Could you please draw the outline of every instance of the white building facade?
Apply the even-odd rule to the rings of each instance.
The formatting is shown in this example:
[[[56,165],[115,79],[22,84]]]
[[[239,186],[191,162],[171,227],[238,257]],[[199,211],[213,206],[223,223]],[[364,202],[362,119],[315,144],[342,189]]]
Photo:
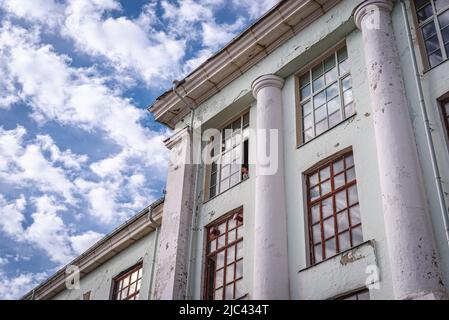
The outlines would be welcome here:
[[[387,0],[299,0],[282,1],[230,43],[155,101],[149,108],[156,120],[173,129],[173,135],[166,143],[171,153],[160,230],[154,227],[150,233],[152,246],[158,246],[151,264],[152,272],[146,271],[145,299],[447,299],[449,282],[449,231],[447,226],[449,195],[449,0],[391,1]],[[71,298],[67,290],[41,298]],[[97,299],[118,298],[104,295]]]

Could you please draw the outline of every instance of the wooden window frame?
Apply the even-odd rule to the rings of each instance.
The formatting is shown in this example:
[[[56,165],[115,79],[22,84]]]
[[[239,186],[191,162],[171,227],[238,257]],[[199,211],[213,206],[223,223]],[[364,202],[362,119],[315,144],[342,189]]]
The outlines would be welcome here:
[[[241,171],[242,165],[246,164],[249,171],[249,163],[244,163],[244,146],[246,141],[249,141],[249,130],[247,135],[243,137],[243,131],[250,128],[250,110],[246,109],[237,116],[233,118],[220,128],[220,134],[211,141],[206,144],[206,147],[211,148],[211,153],[213,148],[218,148],[217,154],[213,153],[211,160],[215,163],[216,171],[212,172],[212,164],[206,164],[205,167],[204,190],[204,202],[205,202],[217,196],[230,189],[248,178],[244,178]],[[234,131],[231,135],[231,145],[230,149],[223,149],[224,139],[226,140],[226,135],[225,130],[229,129],[228,126],[232,128],[232,124],[240,118],[240,141],[234,145],[232,142]],[[239,148],[241,162],[238,171],[232,172],[232,160],[228,163],[222,163],[225,154],[229,153],[231,158],[234,149]],[[230,175],[222,179],[222,165],[225,166],[229,165]],[[229,179],[229,186],[222,191],[221,184],[225,179]],[[234,183],[231,183],[231,179],[234,175],[238,175],[238,181]],[[216,175],[215,185],[211,185],[212,181],[211,177],[214,172]],[[211,195],[211,188],[215,187],[215,193]],[[248,122],[244,123],[245,116],[248,116]]]
[[[296,146],[297,148],[313,140],[352,117],[356,114],[355,104],[353,96],[352,76],[349,63],[350,59],[347,48],[346,41],[342,41],[331,48],[300,70],[295,74],[295,92],[296,140]],[[340,105],[339,110],[334,112],[329,115],[327,105],[327,97],[325,103],[319,107],[326,108],[326,117],[317,122],[315,118],[314,98],[336,84],[338,85],[338,96]],[[312,72],[314,68],[322,64],[333,55],[335,59],[335,68],[337,72],[336,79],[329,83],[324,84],[320,89],[313,91],[312,85],[314,80]],[[306,141],[305,137],[304,122],[304,118],[308,115],[312,116],[312,128],[313,136]],[[310,92],[304,99],[301,95],[301,89],[305,87],[301,83],[301,78],[305,77],[308,73]],[[325,120],[327,123],[327,128],[316,134],[316,128],[317,124]],[[337,113],[341,116],[340,120],[330,126],[329,122],[330,116]],[[340,50],[346,48],[347,57],[343,60],[339,62],[337,54]],[[351,91],[352,100],[345,105],[344,92]],[[311,112],[306,115],[303,114],[303,105],[310,103]],[[347,90],[343,90],[342,82],[349,78],[351,85]],[[344,62],[348,64],[346,72],[340,73],[339,65]],[[352,105],[352,113],[346,116],[346,106],[349,110],[349,105]],[[328,101],[335,100],[336,96]],[[323,71],[323,76],[327,72]]]
[[[324,160],[305,172],[305,175],[307,195],[306,199],[307,205],[307,220],[309,243],[309,257],[310,265],[314,265],[330,258],[358,245],[363,242],[362,221],[361,223],[360,206],[358,196],[354,157],[352,149],[345,149],[333,156]],[[340,210],[337,210],[336,195],[345,192],[345,200],[346,206]],[[333,225],[333,230],[329,238],[325,236],[325,231],[324,222],[332,219]],[[323,217],[323,201],[330,201],[331,204],[332,214]],[[326,241],[332,241],[334,238],[335,248],[335,252],[327,256],[326,251]],[[338,224],[340,214],[346,214],[347,223],[347,227],[340,230]],[[341,248],[340,240],[341,236],[348,232],[349,238],[349,247]],[[355,186],[357,198],[356,202],[350,203],[350,199],[349,190]],[[335,177],[343,175],[344,183],[336,188],[335,183]],[[315,258],[315,246],[321,246],[321,259]],[[340,171],[334,172],[334,165],[340,162],[343,159],[343,167]],[[314,239],[313,228],[318,225],[319,231],[320,239]],[[360,239],[354,239],[354,234],[353,230],[359,228],[361,234]],[[319,193],[318,197],[311,199],[311,190],[317,188]],[[328,169],[329,169],[329,176],[321,180],[321,171]],[[322,185],[330,183],[330,188],[326,193],[322,194]],[[318,221],[313,216],[312,209],[318,207]],[[357,218],[359,222],[356,223],[352,221],[357,215],[351,216],[351,209],[358,213]],[[317,183],[311,184],[311,177],[317,175]],[[353,178],[349,181],[348,172],[352,172]],[[345,160],[352,157],[352,164],[348,161]]]
[[[125,270],[113,278],[112,285],[111,296],[111,300],[133,300],[139,298],[142,281],[143,265],[144,263],[140,262]],[[118,292],[128,287],[128,293],[125,299],[118,299]],[[137,289],[129,296],[129,288],[132,284],[136,284]],[[129,278],[127,285],[123,287],[119,287],[121,281],[127,278]],[[137,271],[137,277],[135,281],[131,282],[131,275]]]
[[[225,214],[205,227],[205,261],[203,293],[203,299],[208,300],[214,300],[217,288],[216,277],[217,272],[222,272],[222,284],[218,286],[218,290],[221,290],[221,300],[226,300],[226,287],[232,284],[233,291],[232,294],[232,299],[237,300],[242,298],[246,295],[242,293],[241,296],[237,296],[236,287],[237,282],[243,283],[243,263],[244,259],[243,250],[243,230],[244,226],[243,213],[243,207],[240,207]],[[219,254],[223,254],[223,266],[216,268],[216,259]],[[215,234],[218,226],[225,224],[224,233]],[[227,276],[227,272],[229,267],[233,268],[231,273],[233,274],[232,281],[228,281]],[[224,245],[217,249],[218,243],[218,238],[224,235]],[[235,238],[228,243],[230,232],[235,232]],[[241,264],[241,276],[237,276],[237,264]],[[233,260],[229,263],[228,256],[228,252],[233,252]],[[237,249],[239,246],[242,251],[241,256],[237,256]],[[235,225],[229,228],[230,222],[234,220]],[[215,249],[211,249],[215,242]],[[232,251],[228,249],[233,248]]]
[[[413,20],[416,30],[419,48],[422,57],[422,61],[424,66],[424,71],[427,71],[435,67],[449,59],[449,50],[445,50],[447,45],[449,48],[449,42],[445,44],[442,36],[440,24],[438,17],[443,14],[449,11],[449,5],[437,11],[434,0],[430,0],[433,12],[431,16],[425,20],[419,23],[418,16],[418,11],[424,8],[424,6],[417,8],[414,0],[410,2],[410,7],[412,11]],[[437,50],[441,50],[442,60],[438,63],[432,66],[430,62],[429,54],[426,48],[424,36],[422,31],[423,27],[428,25],[433,22],[436,29],[436,35],[438,40],[439,48],[432,52],[433,53],[437,51]],[[449,26],[447,26],[442,29],[449,28]]]

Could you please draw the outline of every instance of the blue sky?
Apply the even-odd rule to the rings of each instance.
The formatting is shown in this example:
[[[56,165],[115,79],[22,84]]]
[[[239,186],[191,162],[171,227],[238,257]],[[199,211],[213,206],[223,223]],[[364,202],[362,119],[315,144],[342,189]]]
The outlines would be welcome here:
[[[0,299],[16,299],[66,264],[115,227],[161,196],[164,186],[168,153],[162,142],[171,132],[155,121],[145,109],[157,96],[170,87],[172,80],[182,78],[275,4],[276,0],[252,1],[225,0],[171,1],[136,0],[0,0],[0,277]]]

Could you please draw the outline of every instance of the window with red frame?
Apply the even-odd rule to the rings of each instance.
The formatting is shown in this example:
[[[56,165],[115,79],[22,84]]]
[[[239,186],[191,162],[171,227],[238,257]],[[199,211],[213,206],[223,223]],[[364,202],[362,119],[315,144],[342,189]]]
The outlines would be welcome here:
[[[361,221],[360,216],[356,182],[355,170],[352,151],[351,151],[328,162],[307,175],[308,203],[308,216],[310,241],[311,265],[333,256],[343,251],[363,242]]]
[[[138,300],[140,291],[142,274],[142,264],[138,264],[118,276],[114,280],[114,285],[112,299],[115,300]]]
[[[207,236],[207,241],[205,287],[205,298],[212,300],[229,300],[242,298],[245,295],[243,289],[243,209],[239,208],[226,215],[206,228]]]
[[[447,132],[447,136],[449,139],[449,100],[446,101],[442,103],[442,108],[443,120],[445,124],[445,127]]]

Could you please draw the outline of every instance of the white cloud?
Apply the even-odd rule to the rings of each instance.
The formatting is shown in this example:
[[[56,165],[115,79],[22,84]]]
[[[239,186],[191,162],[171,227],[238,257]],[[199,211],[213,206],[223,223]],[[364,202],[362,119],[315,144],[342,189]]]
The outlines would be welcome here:
[[[219,49],[233,38],[241,28],[245,25],[245,21],[243,19],[239,19],[232,24],[218,24],[214,22],[202,22],[203,36],[203,45],[212,49],[213,50],[217,50]]]
[[[248,1],[232,0],[233,3],[237,10],[243,10],[248,13],[250,18],[254,19],[259,17],[270,9],[280,1],[281,0],[266,0],[252,1]]]
[[[103,234],[98,233],[90,230],[82,234],[70,237],[70,239],[71,245],[76,254],[80,254],[87,250],[88,248],[98,241],[103,237]]]
[[[36,188],[44,192],[53,192],[62,195],[68,203],[75,203],[75,199],[73,193],[73,185],[67,178],[63,169],[56,167],[46,159],[39,144],[33,144],[23,145],[23,138],[27,131],[23,127],[19,126],[15,129],[11,130],[5,130],[0,126],[0,177],[6,182],[19,186],[33,185]]]
[[[20,197],[10,202],[6,201],[6,200],[2,194],[0,194],[0,227],[2,231],[11,237],[18,239],[22,236],[23,231],[22,224],[25,218],[22,212],[24,211],[26,204],[26,200],[24,195],[20,195]]]
[[[0,270],[0,300],[6,300],[17,299],[47,278],[47,273],[22,273],[16,276],[8,277],[5,273]]]
[[[0,267],[9,263],[9,260],[8,259],[4,257],[0,257]]]
[[[64,9],[64,5],[54,0],[0,0],[0,6],[4,8],[4,10],[20,18],[25,18],[29,20],[36,21],[44,22],[50,26],[54,26],[58,24],[63,17]]]

